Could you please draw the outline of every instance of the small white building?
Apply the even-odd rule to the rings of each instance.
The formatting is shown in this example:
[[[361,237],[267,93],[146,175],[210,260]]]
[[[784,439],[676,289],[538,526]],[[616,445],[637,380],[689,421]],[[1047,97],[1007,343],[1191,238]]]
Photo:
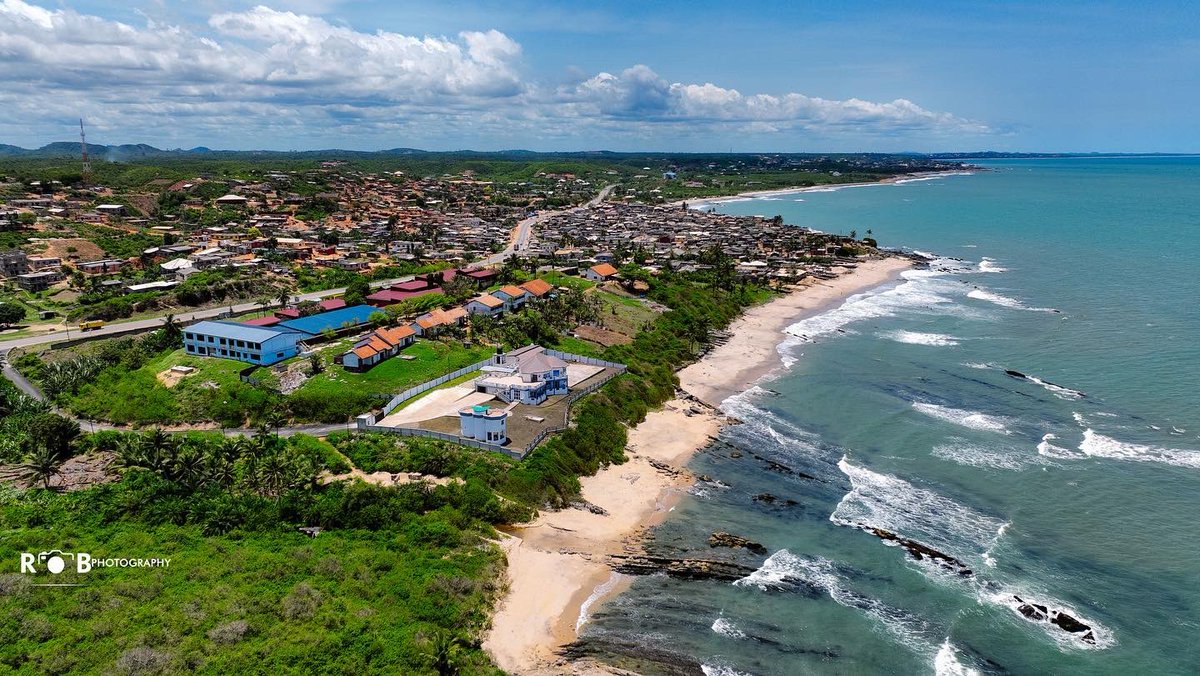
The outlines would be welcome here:
[[[510,414],[506,409],[493,409],[485,405],[475,405],[460,410],[460,436],[467,439],[471,439],[491,444],[502,445],[508,442],[507,431],[507,419]]]
[[[504,312],[506,306],[504,301],[490,294],[485,293],[468,301],[465,305],[466,310],[471,314],[480,314],[488,316],[498,316]]]

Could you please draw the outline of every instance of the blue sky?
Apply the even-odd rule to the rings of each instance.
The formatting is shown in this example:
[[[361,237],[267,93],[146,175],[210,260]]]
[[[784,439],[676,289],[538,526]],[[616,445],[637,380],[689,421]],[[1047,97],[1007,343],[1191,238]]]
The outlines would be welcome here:
[[[30,146],[72,138],[72,123],[83,115],[95,142],[246,149],[379,148],[584,150],[775,151],[950,151],[988,149],[1035,151],[1200,152],[1200,9],[1183,2],[761,2],[647,1],[347,2],[340,0],[229,0],[104,2],[59,0],[0,0],[0,143]]]

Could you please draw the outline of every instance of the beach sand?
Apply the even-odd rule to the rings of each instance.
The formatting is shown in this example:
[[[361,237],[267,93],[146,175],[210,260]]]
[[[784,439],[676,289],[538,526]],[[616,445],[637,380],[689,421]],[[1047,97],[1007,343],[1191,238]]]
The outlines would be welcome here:
[[[731,326],[732,339],[679,372],[681,389],[696,398],[673,399],[629,432],[626,463],[605,468],[593,476],[581,478],[583,499],[607,513],[575,508],[541,514],[535,521],[512,528],[500,543],[508,558],[508,592],[500,602],[483,645],[499,667],[514,674],[610,674],[601,664],[564,662],[554,651],[575,639],[582,609],[594,610],[598,603],[622,590],[629,581],[612,573],[605,562],[606,555],[635,549],[643,532],[663,520],[694,480],[681,466],[715,437],[726,420],[714,407],[724,399],[744,390],[782,363],[776,350],[789,323],[830,308],[848,296],[888,282],[912,264],[905,258],[864,261],[854,271],[830,281],[816,280],[770,302],[750,309]]]

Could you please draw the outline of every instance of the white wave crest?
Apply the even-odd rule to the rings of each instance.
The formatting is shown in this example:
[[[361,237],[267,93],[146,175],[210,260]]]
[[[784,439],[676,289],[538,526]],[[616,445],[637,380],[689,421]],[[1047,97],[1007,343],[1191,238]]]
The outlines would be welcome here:
[[[876,599],[866,597],[843,586],[832,562],[821,557],[798,556],[785,549],[773,553],[759,569],[747,576],[734,582],[734,586],[753,586],[765,590],[785,589],[801,584],[827,593],[835,602],[846,607],[858,609],[873,619],[897,640],[920,654],[933,656],[938,648],[926,638],[931,632],[931,627],[924,619],[890,606]]]
[[[701,663],[701,672],[706,676],[750,676],[726,665],[712,665],[705,663]]]
[[[1099,650],[1111,647],[1116,643],[1112,632],[1097,622],[1086,617],[1074,608],[1060,600],[1022,589],[1000,585],[993,584],[981,586],[977,597],[982,601],[1007,608],[1020,618],[1042,628],[1060,648],[1069,649]],[[1083,639],[1087,632],[1072,633],[1052,623],[1052,618],[1064,613],[1090,627],[1093,643]],[[1046,612],[1044,617],[1030,616],[1022,612],[1022,606],[1040,606]]]
[[[971,443],[963,439],[955,438],[949,443],[937,446],[930,451],[933,456],[952,461],[961,465],[983,468],[1019,471],[1036,462],[1035,458],[1022,454],[1018,449],[1010,448],[997,449]]]
[[[965,665],[958,659],[958,651],[951,643],[947,636],[934,659],[935,676],[981,676],[982,672],[974,668]]]
[[[985,257],[978,263],[978,271],[986,273],[998,273],[1007,272],[1009,269],[1000,265],[993,259]]]
[[[983,413],[923,402],[913,402],[912,407],[923,414],[958,425],[973,429],[999,432],[1008,434],[1007,424],[1008,419],[1004,417],[989,415]]]
[[[608,580],[597,586],[581,606],[575,629],[577,633],[589,619],[589,611],[592,605],[598,600],[611,592],[621,580],[623,575],[614,571],[611,575]]]
[[[1050,442],[1059,438],[1052,433],[1048,433],[1043,436],[1041,441],[1037,446],[1037,450],[1040,455],[1051,458],[1064,459],[1077,459],[1083,456],[1071,450]]]
[[[1016,299],[988,290],[977,287],[967,293],[967,297],[978,300],[986,301],[1003,307],[1038,312],[1057,312],[1054,308],[1031,307]]]
[[[908,270],[901,274],[903,282],[899,285],[883,291],[874,291],[852,295],[836,308],[818,315],[801,320],[787,327],[784,332],[798,340],[784,341],[781,349],[840,331],[851,332],[843,327],[862,320],[895,316],[898,312],[915,310],[945,314],[968,313],[969,309],[955,303],[950,296],[955,290],[955,286],[937,279],[947,274],[938,270]]]
[[[979,556],[989,550],[1000,533],[1004,522],[976,511],[936,492],[917,487],[899,478],[855,466],[843,458],[837,465],[850,480],[851,489],[841,500],[829,518],[833,523],[854,527],[869,526],[886,530],[923,543],[962,560]]]
[[[712,631],[716,633],[730,638],[739,639],[744,639],[748,636],[738,628],[733,622],[723,617],[718,617],[713,623],[711,627]]]
[[[954,346],[959,344],[959,339],[949,335],[932,333],[923,333],[900,330],[880,334],[880,336],[900,343],[933,346]]]
[[[1123,442],[1096,432],[1088,427],[1083,434],[1083,439],[1078,449],[1087,456],[1146,462],[1156,462],[1176,466],[1200,469],[1200,451],[1195,450],[1166,448],[1152,445]]]

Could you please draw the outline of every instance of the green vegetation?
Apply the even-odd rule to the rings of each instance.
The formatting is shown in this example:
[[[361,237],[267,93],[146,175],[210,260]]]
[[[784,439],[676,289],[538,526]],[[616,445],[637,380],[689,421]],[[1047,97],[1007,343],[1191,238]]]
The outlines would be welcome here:
[[[352,373],[333,363],[333,358],[350,347],[352,338],[327,345],[318,352],[319,371],[313,374],[311,360],[297,357],[272,367],[259,368],[252,375],[261,385],[241,381],[240,373],[251,365],[235,360],[187,355],[182,349],[158,342],[158,332],[141,339],[124,338],[101,341],[81,347],[78,353],[46,362],[32,354],[22,356],[17,363],[25,375],[40,384],[46,394],[75,414],[88,419],[143,426],[214,421],[229,428],[288,418],[297,422],[341,423],[386,401],[389,397],[405,389],[486,358],[493,350],[485,346],[467,347],[455,342],[419,341],[402,352],[413,359],[392,358],[363,373]],[[299,367],[309,376],[295,392],[284,396],[277,391],[280,371]],[[177,365],[196,369],[187,376],[169,376],[168,371]],[[168,386],[160,374],[177,381]]]
[[[92,434],[75,449],[115,454],[124,471],[122,480],[71,494],[39,489],[0,488],[0,558],[16,561],[20,552],[58,548],[95,557],[170,558],[166,568],[96,568],[82,575],[70,567],[54,581],[81,584],[77,588],[49,590],[30,586],[37,579],[14,573],[0,575],[0,663],[7,669],[35,672],[363,673],[496,673],[477,644],[499,587],[504,561],[499,549],[483,538],[494,536],[490,524],[509,517],[486,487],[474,480],[442,486],[412,484],[390,488],[315,481],[318,470],[344,470],[345,463],[331,445],[306,437],[285,440],[263,431],[247,441],[208,434]],[[296,530],[300,526],[320,526],[324,531],[313,540]]]

